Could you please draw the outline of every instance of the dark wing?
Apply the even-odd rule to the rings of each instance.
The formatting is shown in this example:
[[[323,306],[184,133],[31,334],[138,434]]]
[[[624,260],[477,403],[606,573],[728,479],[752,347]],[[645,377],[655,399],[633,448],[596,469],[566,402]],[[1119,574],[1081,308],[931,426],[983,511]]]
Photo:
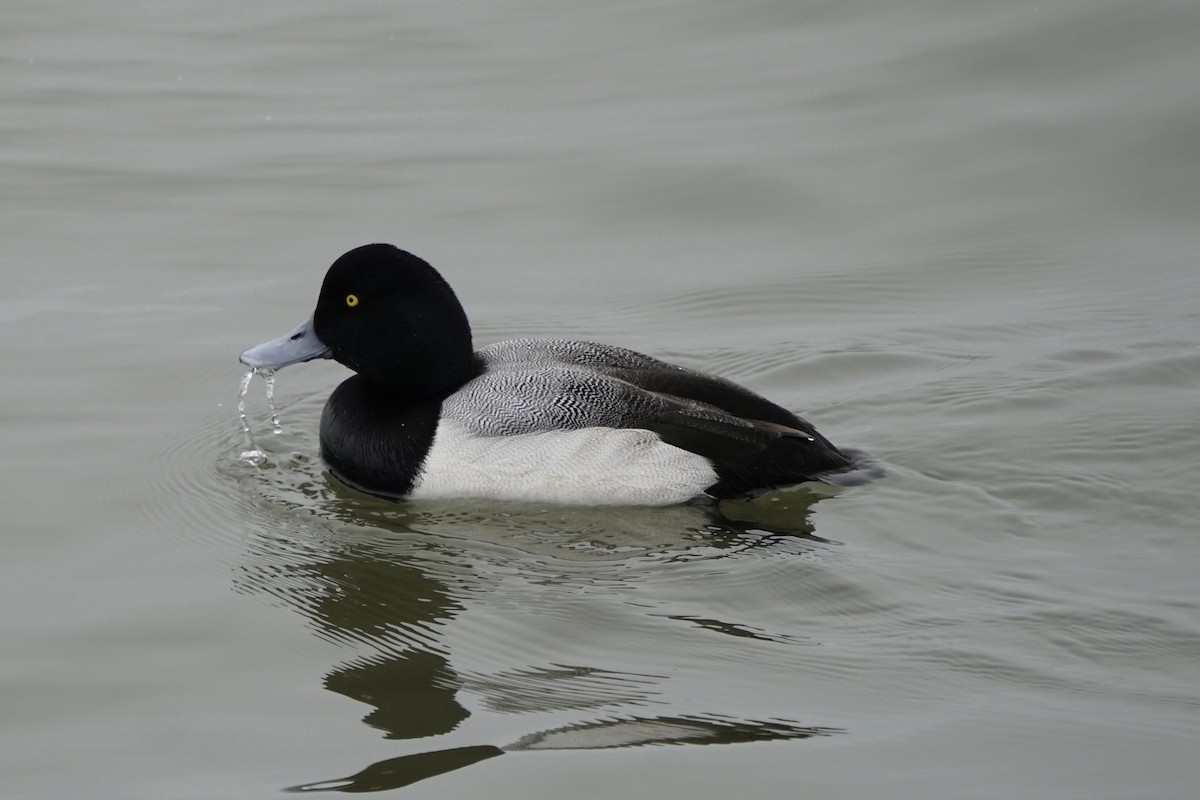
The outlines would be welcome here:
[[[527,367],[508,365],[483,372],[443,402],[441,416],[457,421],[482,436],[501,436],[557,430],[574,430],[591,427],[632,428],[651,430],[668,443],[717,461],[745,457],[761,451],[781,436],[804,434],[774,423],[745,420],[709,405],[652,391],[615,377],[580,367],[541,364]]]
[[[823,439],[812,425],[795,414],[748,389],[724,378],[671,364],[629,349],[596,343],[548,339],[522,339],[493,344],[480,351],[481,362],[489,369],[524,368],[534,365],[551,365],[584,369],[614,378],[643,389],[683,401],[697,403],[719,409],[737,418],[773,423]]]

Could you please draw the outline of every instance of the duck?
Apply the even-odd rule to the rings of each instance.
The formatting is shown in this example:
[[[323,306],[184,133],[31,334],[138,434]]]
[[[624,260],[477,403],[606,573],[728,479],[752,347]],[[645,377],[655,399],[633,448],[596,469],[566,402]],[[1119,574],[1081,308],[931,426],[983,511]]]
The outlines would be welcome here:
[[[328,267],[312,315],[288,334],[243,351],[239,362],[255,371],[269,373],[313,359],[333,359],[354,372],[330,393],[319,422],[320,455],[335,479],[364,493],[396,500],[468,498],[587,505],[669,505],[755,496],[774,489],[816,480],[836,484],[856,483],[855,451],[838,449],[804,419],[735,382],[613,345],[562,339],[514,339],[474,349],[468,317],[447,280],[425,260],[392,244],[374,243],[349,250]]]

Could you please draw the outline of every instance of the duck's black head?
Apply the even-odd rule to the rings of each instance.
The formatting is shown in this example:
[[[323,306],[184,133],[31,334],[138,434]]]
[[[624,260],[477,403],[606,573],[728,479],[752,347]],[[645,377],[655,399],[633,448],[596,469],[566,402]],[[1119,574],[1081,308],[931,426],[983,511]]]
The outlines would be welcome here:
[[[468,320],[453,291],[437,271],[421,258],[387,244],[372,244],[356,248],[337,259],[326,274],[313,317],[315,335],[330,348],[331,357],[380,387],[432,395],[452,389],[469,379],[472,359],[472,343]]]
[[[376,387],[411,396],[430,396],[448,393],[471,377],[473,352],[469,322],[453,290],[432,266],[415,255],[388,244],[370,244],[351,250],[336,260],[327,272],[312,319],[281,339],[255,347],[242,354],[243,363],[261,369],[277,369],[290,363],[322,357],[332,357]]]

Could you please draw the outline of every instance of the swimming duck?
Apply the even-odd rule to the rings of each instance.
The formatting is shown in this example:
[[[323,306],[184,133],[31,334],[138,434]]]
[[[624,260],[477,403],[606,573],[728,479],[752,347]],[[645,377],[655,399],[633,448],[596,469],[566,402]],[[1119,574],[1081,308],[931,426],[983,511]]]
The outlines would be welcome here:
[[[797,415],[726,379],[679,367],[624,348],[578,341],[526,339],[498,342],[474,352],[468,319],[454,292],[440,274],[423,259],[389,244],[368,244],[345,253],[327,270],[313,315],[288,335],[244,351],[239,361],[255,370],[272,370],[319,358],[333,358],[356,373],[333,390],[320,417],[320,446],[323,459],[337,479],[363,492],[391,498],[471,497],[599,505],[668,505],[704,497],[719,499],[753,495],[772,488],[818,479],[833,483],[854,470],[853,460]]]

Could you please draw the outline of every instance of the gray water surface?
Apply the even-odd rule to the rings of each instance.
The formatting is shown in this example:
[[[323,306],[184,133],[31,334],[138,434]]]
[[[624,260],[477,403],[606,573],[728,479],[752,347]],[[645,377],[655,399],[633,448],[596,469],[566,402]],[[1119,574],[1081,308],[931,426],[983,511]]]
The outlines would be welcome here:
[[[290,788],[391,792],[408,797],[622,797],[1187,798],[1200,787],[1200,598],[1195,486],[1200,469],[1200,7],[1193,2],[621,3],[17,3],[0,10],[0,174],[6,292],[1,296],[3,549],[0,572],[0,791],[5,798],[267,798]],[[885,480],[842,491],[801,488],[713,515],[700,508],[596,509],[490,503],[390,504],[340,487],[319,464],[315,427],[326,395],[348,373],[332,363],[288,367],[275,384],[284,433],[273,437],[260,382],[250,394],[250,419],[269,459],[247,465],[235,406],[241,349],[287,331],[310,313],[325,267],[345,249],[388,240],[430,259],[460,293],[481,344],[518,336],[567,336],[612,342],[736,379],[804,414],[835,442],[866,448],[889,467]]]

